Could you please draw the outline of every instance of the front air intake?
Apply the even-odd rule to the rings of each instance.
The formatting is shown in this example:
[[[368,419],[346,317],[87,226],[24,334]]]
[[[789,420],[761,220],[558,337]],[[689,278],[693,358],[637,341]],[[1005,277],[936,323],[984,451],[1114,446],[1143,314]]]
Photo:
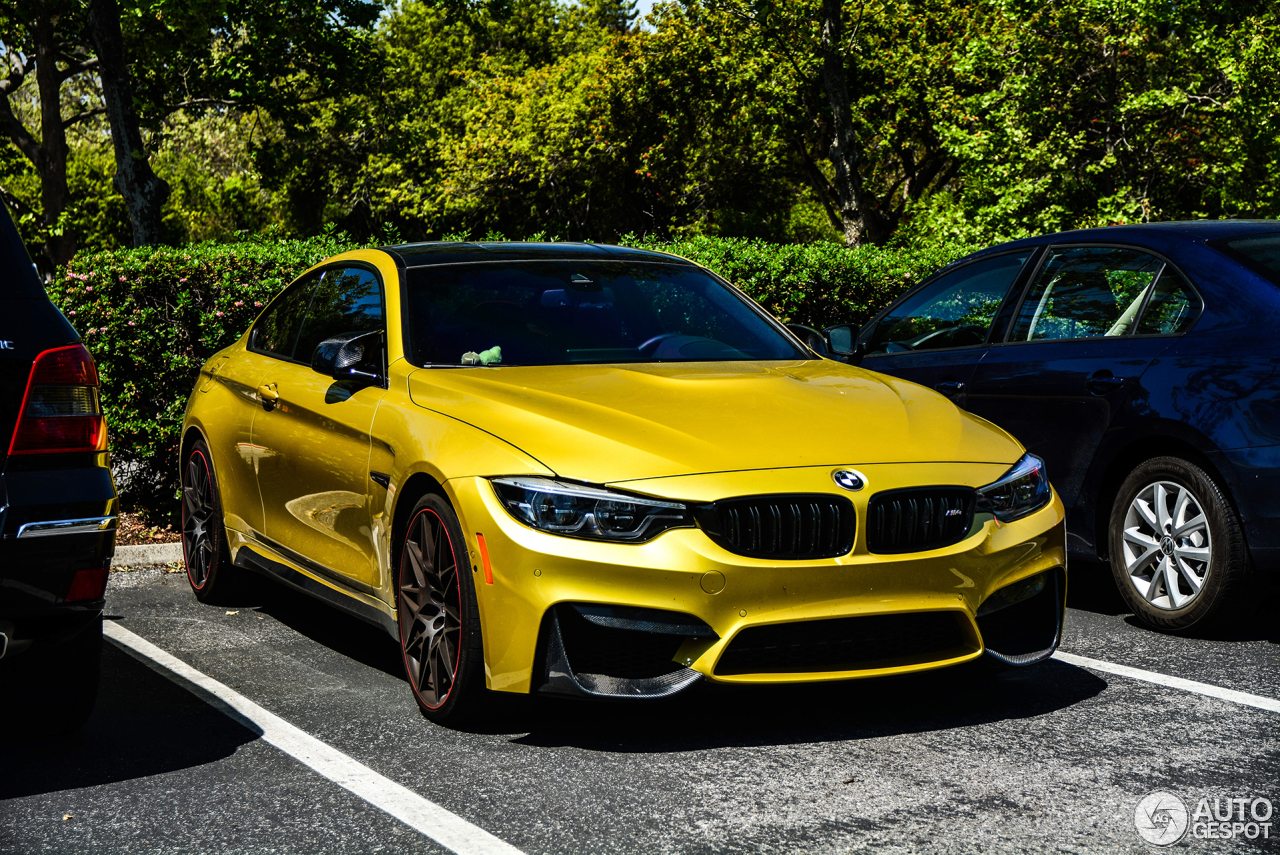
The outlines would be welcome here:
[[[924,551],[950,546],[966,538],[972,526],[976,496],[974,489],[963,487],[927,487],[880,492],[870,499],[867,514],[867,550],[876,554],[895,554]]]
[[[728,499],[694,508],[694,518],[706,534],[721,547],[736,554],[765,559],[798,560],[830,558],[848,554],[852,550],[856,528],[854,507],[847,498],[825,494],[791,494],[758,496]]]
[[[715,666],[714,673],[723,676],[751,674],[837,672],[901,666],[953,659],[976,650],[962,613],[954,610],[851,617],[747,627],[732,639]]]

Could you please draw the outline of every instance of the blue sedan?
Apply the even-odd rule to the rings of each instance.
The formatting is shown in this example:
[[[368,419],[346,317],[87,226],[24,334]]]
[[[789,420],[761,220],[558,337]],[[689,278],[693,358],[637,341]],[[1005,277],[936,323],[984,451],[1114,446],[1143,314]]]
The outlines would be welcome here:
[[[935,388],[964,408],[1001,425],[1046,462],[1048,474],[1068,508],[1069,554],[1080,559],[1109,561],[1120,591],[1137,616],[1153,627],[1176,631],[1224,626],[1245,613],[1257,598],[1250,593],[1280,567],[1280,260],[1280,222],[1220,221],[1121,226],[1048,235],[999,245],[964,258],[912,289],[862,328],[832,327],[824,333],[829,349],[869,368]]]

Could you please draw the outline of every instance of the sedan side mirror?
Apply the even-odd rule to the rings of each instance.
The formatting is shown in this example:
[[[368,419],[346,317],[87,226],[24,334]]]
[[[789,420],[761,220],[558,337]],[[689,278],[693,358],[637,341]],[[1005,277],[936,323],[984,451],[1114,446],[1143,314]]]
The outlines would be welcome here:
[[[311,363],[313,370],[336,379],[358,378],[374,382],[382,382],[381,359],[383,330],[345,333],[324,340],[315,348]]]
[[[860,363],[866,352],[866,343],[858,341],[858,328],[850,324],[844,324],[827,328],[823,334],[827,342],[830,352],[847,363],[856,365]]]
[[[822,334],[811,328],[800,324],[789,323],[785,326],[807,346],[812,350],[822,356],[828,356],[828,349]]]

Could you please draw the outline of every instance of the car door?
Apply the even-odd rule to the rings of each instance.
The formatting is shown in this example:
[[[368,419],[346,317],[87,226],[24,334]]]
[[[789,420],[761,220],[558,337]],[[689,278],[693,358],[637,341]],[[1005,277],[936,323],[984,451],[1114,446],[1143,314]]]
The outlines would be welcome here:
[[[369,467],[370,430],[377,407],[385,393],[385,356],[380,354],[381,369],[378,383],[357,379],[336,380],[311,368],[311,358],[319,342],[340,333],[385,330],[383,288],[373,270],[350,266],[325,270],[312,292],[288,357],[276,359],[257,387],[262,406],[253,423],[253,444],[260,449],[258,484],[262,500],[267,544],[310,571],[330,576],[357,590],[371,594],[380,581],[371,527]]]
[[[1176,270],[1152,254],[1134,248],[1107,246],[1051,246],[1031,280],[1003,342],[993,344],[974,371],[967,401],[968,409],[1006,429],[1046,462],[1049,477],[1068,508],[1072,507],[1102,437],[1125,401],[1137,392],[1145,369],[1171,342],[1158,319],[1153,292],[1195,293]],[[1151,311],[1143,316],[1143,307],[1151,301]]]
[[[319,279],[317,274],[293,283],[268,306],[255,322],[248,349],[210,364],[211,379],[199,387],[200,392],[222,400],[217,419],[206,420],[203,427],[217,469],[226,524],[232,529],[257,537],[265,530],[258,476],[264,449],[253,442],[253,424],[262,409],[257,391],[264,376],[270,375],[281,358],[289,358],[313,290]]]
[[[994,317],[1008,297],[1035,248],[983,257],[939,276],[903,298],[860,332],[858,341],[867,348],[861,367],[900,377],[940,391],[961,406],[965,406],[967,385],[974,369],[985,352]]]

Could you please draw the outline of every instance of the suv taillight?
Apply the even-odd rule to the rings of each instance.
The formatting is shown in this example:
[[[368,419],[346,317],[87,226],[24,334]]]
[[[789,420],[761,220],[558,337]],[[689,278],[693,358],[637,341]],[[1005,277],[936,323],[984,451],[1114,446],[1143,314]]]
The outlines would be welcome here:
[[[106,449],[105,426],[99,403],[99,378],[92,357],[84,346],[78,344],[44,351],[36,357],[32,367],[19,416],[8,451],[9,455],[43,453],[97,451]]]

